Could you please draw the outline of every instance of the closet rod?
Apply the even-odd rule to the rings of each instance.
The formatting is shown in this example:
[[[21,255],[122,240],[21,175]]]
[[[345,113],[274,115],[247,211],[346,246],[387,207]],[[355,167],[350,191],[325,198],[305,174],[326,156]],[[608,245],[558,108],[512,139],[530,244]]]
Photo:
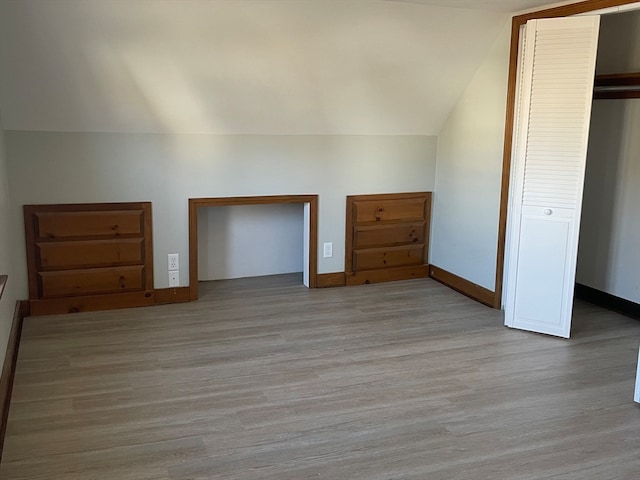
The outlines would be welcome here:
[[[594,99],[617,99],[640,98],[640,72],[634,73],[613,74],[601,75],[595,76],[594,91]]]

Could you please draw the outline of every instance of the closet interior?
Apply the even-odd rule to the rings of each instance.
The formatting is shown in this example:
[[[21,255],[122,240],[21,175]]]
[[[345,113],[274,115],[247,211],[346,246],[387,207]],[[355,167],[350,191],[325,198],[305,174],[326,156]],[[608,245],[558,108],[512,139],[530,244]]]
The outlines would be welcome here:
[[[638,317],[640,312],[640,174],[640,10],[629,12],[602,16],[596,64],[596,74],[586,167],[576,277],[576,296]]]

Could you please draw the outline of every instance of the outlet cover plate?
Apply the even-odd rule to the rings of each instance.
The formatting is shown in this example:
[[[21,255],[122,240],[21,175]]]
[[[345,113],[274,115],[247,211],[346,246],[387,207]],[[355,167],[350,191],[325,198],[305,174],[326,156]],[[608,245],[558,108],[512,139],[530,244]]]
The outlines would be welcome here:
[[[179,286],[179,271],[170,271],[168,275],[169,283],[169,287],[175,287]]]
[[[171,271],[175,271],[179,270],[179,254],[175,253],[176,254],[168,254],[168,270]]]
[[[324,258],[330,258],[334,255],[332,253],[332,249],[333,245],[332,242],[328,242],[323,244],[323,248]]]

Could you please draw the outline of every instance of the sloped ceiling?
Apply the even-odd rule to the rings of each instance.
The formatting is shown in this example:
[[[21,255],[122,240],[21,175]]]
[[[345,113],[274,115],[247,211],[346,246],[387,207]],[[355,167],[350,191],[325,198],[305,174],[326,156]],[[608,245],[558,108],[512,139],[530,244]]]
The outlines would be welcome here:
[[[386,0],[384,1],[411,3],[436,6],[445,6],[453,8],[461,8],[470,9],[489,10],[507,12],[517,12],[537,7],[542,7],[550,4],[550,0]]]
[[[109,0],[1,1],[0,6],[0,109],[5,130],[139,132],[302,134],[436,134],[509,17],[505,12],[436,6],[430,3],[470,5],[470,1],[304,0],[156,0],[134,1]],[[535,4],[540,2],[502,2],[486,0],[484,4]]]

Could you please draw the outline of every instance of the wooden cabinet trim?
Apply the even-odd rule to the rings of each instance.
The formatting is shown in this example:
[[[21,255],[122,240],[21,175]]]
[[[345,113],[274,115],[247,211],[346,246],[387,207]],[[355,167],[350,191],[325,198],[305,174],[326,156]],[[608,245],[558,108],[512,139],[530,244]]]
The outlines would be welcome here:
[[[67,212],[35,212],[35,235],[37,239],[70,239],[100,236],[116,238],[122,235],[144,236],[143,214],[144,210],[134,210],[90,211],[92,210]]]
[[[155,305],[154,290],[144,290],[146,291],[127,292],[108,294],[88,295],[58,298],[29,300],[30,314],[34,316],[107,310]]]
[[[384,247],[407,245],[411,245],[424,244],[425,226],[426,222],[422,222],[379,224],[372,226],[355,226],[353,234],[353,249]]]
[[[427,274],[429,234],[432,192],[413,192],[411,193],[348,196],[346,204],[345,272],[347,284],[359,284],[410,278],[423,277]],[[420,251],[420,259],[415,261],[411,252]],[[413,228],[420,228],[420,233],[412,232]],[[382,210],[378,216],[376,209]],[[403,259],[403,252],[408,256]],[[389,210],[386,205],[392,205]],[[387,252],[387,259],[383,258]]]
[[[346,284],[346,278],[344,272],[333,272],[335,273],[318,274],[317,279],[317,288],[325,288],[344,287]]]
[[[82,268],[92,268],[131,265],[144,265],[144,246],[142,237],[122,239],[43,242],[37,242],[37,264],[40,271],[59,270],[68,270]]]
[[[33,205],[24,205],[25,230],[30,301],[34,302],[36,315],[72,311],[120,308],[153,303],[153,292],[153,268],[152,213],[150,201],[125,203]],[[76,247],[85,250],[86,255],[74,259],[72,251]],[[83,224],[84,219],[93,217],[90,225]],[[88,275],[87,279],[82,279],[80,271]],[[47,265],[46,258],[52,258],[51,263]],[[106,292],[109,284],[114,287]],[[45,251],[45,263],[42,256]]]
[[[426,199],[422,197],[411,197],[404,199],[386,199],[357,200],[353,202],[354,213],[354,224],[370,223],[420,221],[424,219]]]
[[[79,295],[89,295],[136,291],[144,290],[144,266],[140,265],[130,266],[68,270],[61,270],[38,273],[38,280],[41,285],[41,298],[54,298],[71,297]]]
[[[396,281],[424,278],[428,277],[429,265],[419,265],[417,266],[401,267],[378,270],[373,270],[358,272],[353,272],[346,275],[346,285],[349,286]]]
[[[416,265],[423,265],[423,253],[424,245],[419,245],[412,245],[354,250],[354,271],[365,271]]]

